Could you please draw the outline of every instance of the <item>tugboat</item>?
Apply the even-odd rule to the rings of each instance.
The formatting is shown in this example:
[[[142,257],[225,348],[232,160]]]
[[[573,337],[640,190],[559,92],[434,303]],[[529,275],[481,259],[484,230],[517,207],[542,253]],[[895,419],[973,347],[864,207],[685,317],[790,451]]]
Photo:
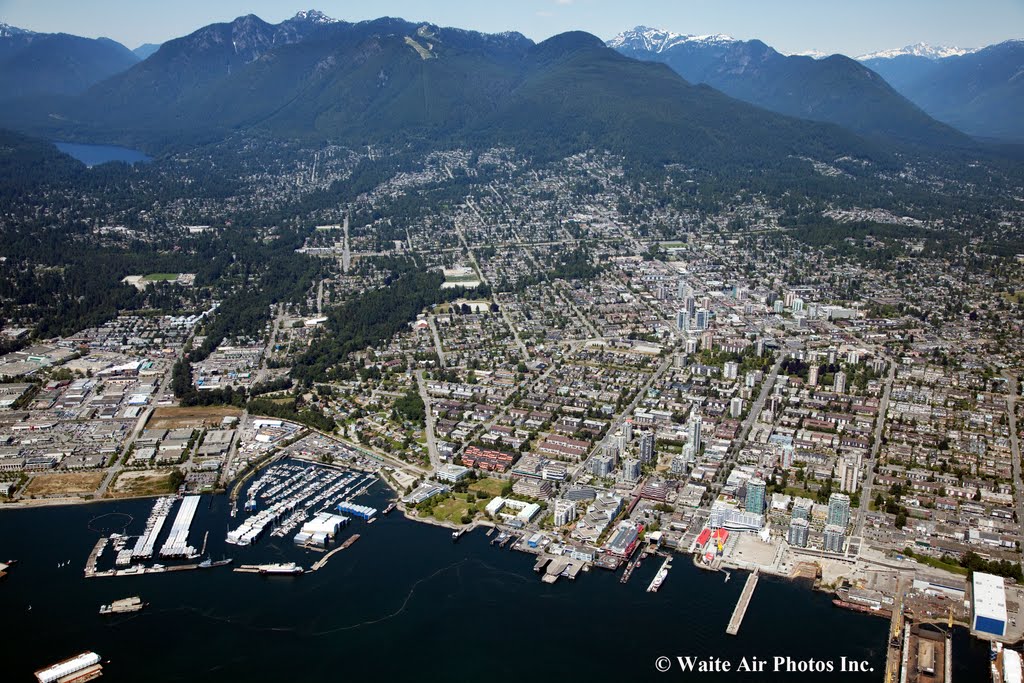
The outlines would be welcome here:
[[[232,558],[228,558],[216,561],[213,561],[208,557],[198,564],[198,569],[206,569],[223,566],[230,564],[233,560]]]

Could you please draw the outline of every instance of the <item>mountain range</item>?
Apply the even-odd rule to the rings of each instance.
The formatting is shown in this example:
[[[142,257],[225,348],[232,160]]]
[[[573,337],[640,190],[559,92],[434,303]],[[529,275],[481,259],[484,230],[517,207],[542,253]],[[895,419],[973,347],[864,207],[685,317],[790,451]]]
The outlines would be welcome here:
[[[951,46],[933,46],[922,42],[900,48],[888,49],[865,54],[856,57],[856,61],[865,62],[875,59],[890,59],[903,56],[921,57],[933,60],[954,56],[961,56],[978,50],[976,49],[968,49]]]
[[[862,134],[879,135],[918,142],[953,141],[962,136],[951,128],[936,121],[898,92],[877,73],[848,57],[836,55],[816,59],[809,56],[785,56],[759,40],[739,41],[723,35],[693,36],[640,26],[610,39],[608,45],[623,54],[637,59],[664,62],[688,81],[707,84],[733,97],[782,114],[837,124]]]
[[[929,116],[867,66],[837,54],[821,59],[783,55],[759,41],[738,41],[723,35],[689,36],[639,27],[605,43],[590,34],[570,31],[537,44],[517,33],[487,34],[387,18],[350,24],[311,9],[275,25],[251,15],[201,28],[186,36],[132,51],[112,41],[24,31],[0,24],[0,81],[20,84],[7,92],[17,105],[0,108],[0,124],[43,137],[131,144],[152,150],[218,139],[237,130],[317,140],[447,143],[510,143],[552,153],[598,145],[669,161],[716,159],[724,163],[779,163],[778,159],[832,154],[879,158],[886,156],[872,139],[962,148],[974,144],[967,136]],[[121,61],[99,67],[101,49],[107,49]],[[33,76],[60,72],[62,64],[67,78]]]
[[[91,39],[61,33],[53,34],[38,33],[0,23],[0,101],[45,94],[78,94],[98,82],[129,68],[139,61],[138,57],[120,43],[106,38]]]
[[[275,25],[251,15],[201,28],[190,35],[166,42],[147,59],[75,96],[37,98],[0,111],[0,123],[41,137],[126,143],[152,150],[218,139],[237,131],[319,141],[334,140],[362,145],[372,141],[437,145],[511,144],[533,153],[556,156],[598,146],[662,162],[762,167],[795,164],[794,157],[886,157],[879,148],[840,128],[781,116],[736,100],[706,86],[690,84],[663,65],[632,60],[606,47],[599,38],[582,32],[568,32],[536,44],[518,33],[486,34],[388,18],[356,23],[329,20],[319,13],[304,13]]]
[[[977,137],[1024,141],[1024,41],[1012,40],[976,50],[936,51],[906,49],[861,56],[862,63],[878,73],[900,92],[930,115],[967,133]]]

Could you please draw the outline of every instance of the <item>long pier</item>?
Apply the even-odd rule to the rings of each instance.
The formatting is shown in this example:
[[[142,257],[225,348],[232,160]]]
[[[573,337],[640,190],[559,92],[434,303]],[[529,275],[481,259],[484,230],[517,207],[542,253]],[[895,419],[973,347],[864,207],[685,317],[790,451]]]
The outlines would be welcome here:
[[[354,534],[343,543],[329,552],[311,566],[310,572],[314,572],[317,571],[327,564],[328,560],[335,554],[350,547],[354,542],[360,538],[360,534]]]
[[[108,537],[101,537],[97,542],[89,556],[85,567],[84,574],[86,578],[91,578],[97,574],[97,570],[96,568],[98,559],[102,554],[109,541]]]
[[[759,579],[759,574],[756,568],[753,573],[749,574],[742,592],[726,629],[726,633],[730,635],[736,635],[738,632]]]

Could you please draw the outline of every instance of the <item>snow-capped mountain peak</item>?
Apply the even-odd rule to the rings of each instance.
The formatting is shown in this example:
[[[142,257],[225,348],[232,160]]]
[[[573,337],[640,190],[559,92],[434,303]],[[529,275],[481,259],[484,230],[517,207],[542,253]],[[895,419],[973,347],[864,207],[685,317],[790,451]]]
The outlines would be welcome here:
[[[608,46],[615,49],[628,48],[641,51],[660,53],[682,43],[717,44],[736,42],[730,36],[722,34],[704,35],[680,34],[664,30],[651,28],[637,25],[634,29],[622,32],[607,42]]]
[[[30,35],[36,33],[33,31],[24,29],[0,22],[0,38],[6,38],[18,35]]]
[[[977,51],[977,49],[966,49],[953,46],[931,46],[922,42],[912,45],[906,46],[902,48],[883,50],[862,55],[855,58],[859,61],[874,59],[888,59],[903,56],[917,56],[935,60],[955,56],[960,56]]]
[[[337,23],[339,20],[330,17],[318,10],[311,9],[297,12],[291,21],[305,21],[318,24],[322,24]]]
[[[799,52],[791,53],[790,56],[805,56],[810,57],[817,60],[823,59],[829,57],[832,53],[825,52],[813,49]]]

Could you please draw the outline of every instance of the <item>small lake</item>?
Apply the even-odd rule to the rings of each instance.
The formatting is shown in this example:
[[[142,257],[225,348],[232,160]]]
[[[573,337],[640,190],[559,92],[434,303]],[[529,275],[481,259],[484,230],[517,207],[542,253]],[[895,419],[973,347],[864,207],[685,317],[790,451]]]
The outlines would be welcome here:
[[[151,157],[138,150],[117,146],[84,144],[61,142],[54,142],[55,146],[62,152],[80,161],[89,167],[113,161],[121,161],[131,164],[150,161]]]

